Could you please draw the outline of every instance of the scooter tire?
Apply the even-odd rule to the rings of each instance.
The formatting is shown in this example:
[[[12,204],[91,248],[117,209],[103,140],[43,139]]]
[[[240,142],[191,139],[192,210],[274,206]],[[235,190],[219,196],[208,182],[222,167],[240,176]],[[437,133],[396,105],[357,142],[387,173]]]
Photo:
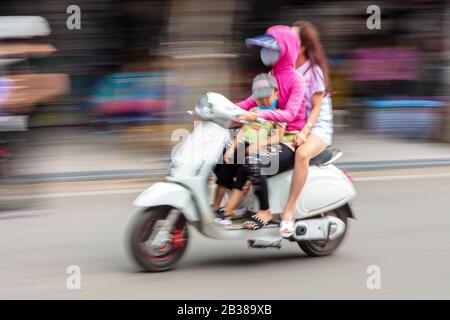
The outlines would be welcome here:
[[[328,215],[333,215],[345,222],[346,227],[344,233],[337,238],[338,239],[330,240],[325,243],[322,241],[297,241],[298,244],[302,251],[304,251],[308,256],[313,257],[317,257],[326,256],[331,254],[340,246],[346,235],[348,230],[348,225],[349,210],[347,206],[344,206],[337,209],[332,212],[328,213]]]
[[[165,219],[169,213],[173,208],[169,206],[159,206],[146,209],[137,213],[130,225],[128,233],[128,247],[130,256],[143,271],[160,272],[171,270],[182,257],[187,247],[189,238],[187,222],[183,214],[181,214],[172,233],[171,242],[167,245],[171,246],[166,250],[167,254],[157,256],[152,254],[145,248],[144,244],[150,235],[155,225],[156,221]]]

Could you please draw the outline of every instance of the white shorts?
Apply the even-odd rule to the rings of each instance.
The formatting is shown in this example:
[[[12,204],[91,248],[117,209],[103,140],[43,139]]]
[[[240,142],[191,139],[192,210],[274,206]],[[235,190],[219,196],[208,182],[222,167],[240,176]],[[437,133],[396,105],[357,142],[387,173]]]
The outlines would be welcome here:
[[[320,138],[325,142],[327,146],[330,146],[332,143],[332,131],[326,129],[322,127],[312,127],[314,128],[310,131]]]

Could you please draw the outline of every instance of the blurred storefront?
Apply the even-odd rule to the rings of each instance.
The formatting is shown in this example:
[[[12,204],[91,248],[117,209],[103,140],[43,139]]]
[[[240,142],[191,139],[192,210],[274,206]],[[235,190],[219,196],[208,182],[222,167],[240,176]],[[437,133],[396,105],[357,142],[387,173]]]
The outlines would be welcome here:
[[[372,3],[365,1],[302,1],[230,0],[218,1],[196,0],[149,1],[139,0],[81,0],[76,3],[81,8],[81,30],[69,30],[66,25],[68,1],[40,1],[24,0],[0,5],[2,15],[38,15],[48,19],[52,32],[44,41],[57,50],[50,55],[32,61],[42,73],[67,74],[70,78],[70,91],[30,112],[33,126],[70,125],[122,124],[133,132],[148,132],[148,126],[171,124],[171,130],[182,123],[193,123],[185,111],[192,108],[198,95],[208,90],[221,92],[235,101],[247,96],[251,77],[259,72],[265,71],[256,53],[244,47],[244,38],[261,33],[269,26],[275,24],[291,24],[297,20],[309,20],[318,27],[325,48],[330,58],[334,91],[333,104],[336,111],[346,115],[345,125],[379,133],[402,134],[406,136],[442,138],[449,135],[448,113],[450,42],[448,34],[449,6],[446,1],[393,1],[381,3],[381,30],[370,30],[366,27],[367,7]],[[404,128],[413,125],[423,125],[423,130],[408,131]],[[55,88],[63,82],[56,81]]]

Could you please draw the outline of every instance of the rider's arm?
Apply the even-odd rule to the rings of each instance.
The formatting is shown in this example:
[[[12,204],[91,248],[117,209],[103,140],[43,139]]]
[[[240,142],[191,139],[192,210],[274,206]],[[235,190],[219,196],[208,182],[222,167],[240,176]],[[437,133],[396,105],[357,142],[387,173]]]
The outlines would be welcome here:
[[[319,118],[321,110],[322,105],[322,101],[327,92],[327,88],[324,79],[324,75],[322,69],[318,65],[314,65],[310,72],[310,78],[309,83],[310,81],[311,99],[311,112],[307,120],[305,128],[307,127],[310,129],[315,125]]]
[[[247,111],[254,107],[258,106],[257,105],[256,101],[254,100],[252,96],[248,97],[248,98],[237,103],[235,104],[237,105],[242,109],[247,110]]]
[[[299,146],[305,143],[319,117],[321,109],[322,102],[323,96],[323,92],[315,92],[311,97],[312,110],[304,126],[299,133],[295,136],[293,141],[295,146]]]
[[[241,128],[236,134],[234,138],[231,142],[230,145],[225,152],[224,157],[225,162],[226,162],[231,159],[237,147],[237,144],[242,135],[243,130]]]
[[[284,135],[286,131],[286,124],[284,123],[276,123],[274,132],[268,139],[268,143],[269,145],[273,145],[279,143]]]
[[[312,128],[316,123],[319,117],[321,109],[322,103],[322,101],[324,94],[323,92],[316,92],[311,96],[311,100],[312,108],[311,112],[304,127],[301,131],[305,133],[307,136],[310,133]]]
[[[239,129],[234,138],[232,144],[235,148],[238,142],[241,138],[243,133],[243,129],[241,129],[243,128]]]
[[[304,126],[296,139],[297,144],[305,143],[307,138],[311,132],[312,129],[319,119],[322,105],[322,100],[326,93],[326,85],[324,81],[324,76],[322,71],[319,66],[314,66],[310,74],[310,89],[312,93],[311,98],[311,112]]]
[[[275,129],[266,139],[262,141],[258,141],[258,143],[257,144],[253,144],[248,147],[248,151],[249,153],[253,153],[268,145],[273,145],[278,144],[281,140],[285,133],[286,127],[286,125],[281,123],[276,123],[274,129]]]

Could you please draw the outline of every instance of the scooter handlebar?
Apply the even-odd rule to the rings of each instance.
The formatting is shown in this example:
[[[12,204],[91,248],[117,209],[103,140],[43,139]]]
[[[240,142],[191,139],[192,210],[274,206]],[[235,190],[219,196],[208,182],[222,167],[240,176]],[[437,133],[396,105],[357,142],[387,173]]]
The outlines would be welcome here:
[[[256,119],[256,123],[257,122],[261,124],[264,124],[268,121],[263,118],[259,117]]]
[[[268,121],[263,118],[259,117],[257,117],[255,121],[256,122],[261,123],[259,124],[264,124]],[[237,118],[235,118],[234,121],[240,123],[245,124],[249,123],[248,121]]]

